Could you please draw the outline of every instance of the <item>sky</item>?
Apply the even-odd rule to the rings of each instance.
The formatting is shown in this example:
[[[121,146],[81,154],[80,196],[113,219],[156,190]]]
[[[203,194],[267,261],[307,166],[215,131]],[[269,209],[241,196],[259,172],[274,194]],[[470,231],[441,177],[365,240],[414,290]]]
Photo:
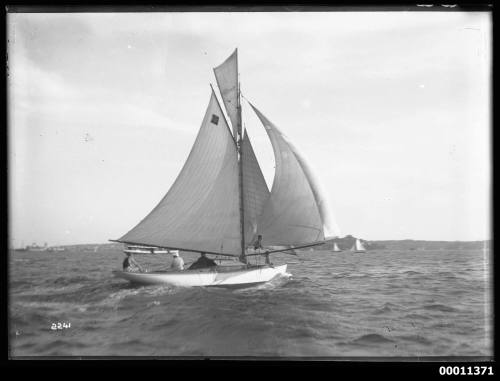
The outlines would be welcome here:
[[[16,247],[33,243],[55,245],[106,242],[120,237],[137,224],[164,196],[185,162],[203,118],[215,79],[212,70],[238,48],[241,92],[292,140],[319,178],[342,236],[349,234],[365,239],[481,240],[490,238],[491,140],[490,136],[491,14],[484,12],[360,12],[114,13],[8,14],[8,151],[10,244]],[[265,131],[247,104],[243,103],[243,120],[270,188],[274,173],[273,152]]]

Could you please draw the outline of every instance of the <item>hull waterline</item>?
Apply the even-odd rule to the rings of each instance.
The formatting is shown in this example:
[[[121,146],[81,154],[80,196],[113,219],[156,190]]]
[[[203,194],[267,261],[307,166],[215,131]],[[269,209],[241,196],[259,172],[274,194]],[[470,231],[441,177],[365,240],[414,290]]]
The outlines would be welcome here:
[[[208,286],[225,287],[241,287],[254,285],[267,282],[278,275],[282,275],[286,273],[287,264],[276,266],[258,266],[251,268],[224,271],[196,270],[188,270],[172,272],[157,272],[145,273],[117,271],[113,272],[116,277],[122,278],[136,284],[149,285],[154,285],[165,284],[180,287],[195,287],[199,286],[204,287]]]

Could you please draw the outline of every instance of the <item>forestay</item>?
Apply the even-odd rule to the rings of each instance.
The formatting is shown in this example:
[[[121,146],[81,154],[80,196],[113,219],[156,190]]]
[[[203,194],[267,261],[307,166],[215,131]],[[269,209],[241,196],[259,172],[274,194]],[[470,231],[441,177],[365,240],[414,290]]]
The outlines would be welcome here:
[[[213,90],[211,98],[197,137],[185,164],[172,187],[156,207],[133,229],[118,240],[120,242],[225,254],[236,254],[240,248],[240,239],[238,185],[238,157],[235,143]]]

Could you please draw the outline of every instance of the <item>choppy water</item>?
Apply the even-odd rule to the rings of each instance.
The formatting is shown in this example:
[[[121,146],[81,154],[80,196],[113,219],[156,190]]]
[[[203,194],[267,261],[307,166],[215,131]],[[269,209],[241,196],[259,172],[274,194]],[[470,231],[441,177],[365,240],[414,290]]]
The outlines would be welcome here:
[[[273,257],[275,263],[289,262],[288,271],[292,276],[278,278],[268,284],[239,290],[212,288],[195,288],[187,289],[157,286],[131,286],[126,281],[112,277],[111,271],[121,267],[123,254],[116,250],[96,252],[10,252],[9,336],[11,356],[126,356],[135,355],[158,356],[315,356],[492,356],[492,308],[489,254],[482,251],[374,251],[363,254],[319,252],[303,252],[297,257],[284,255]],[[140,262],[169,262],[170,258],[164,257],[138,257]],[[71,323],[69,329],[51,330],[52,323]]]

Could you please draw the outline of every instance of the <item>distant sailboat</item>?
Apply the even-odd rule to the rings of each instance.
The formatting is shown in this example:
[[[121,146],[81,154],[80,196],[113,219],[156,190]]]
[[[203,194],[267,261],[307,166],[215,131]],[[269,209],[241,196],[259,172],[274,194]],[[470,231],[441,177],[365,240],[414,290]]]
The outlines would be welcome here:
[[[341,252],[342,250],[338,247],[337,243],[334,243],[332,251],[335,252]]]
[[[367,252],[365,248],[359,239],[356,239],[356,241],[354,245],[351,250],[357,253]]]
[[[156,207],[136,226],[121,238],[113,241],[131,245],[147,246],[238,258],[238,266],[218,266],[204,269],[138,273],[116,271],[115,275],[136,283],[149,284],[165,283],[178,286],[222,286],[249,285],[267,282],[279,274],[286,274],[287,264],[274,265],[269,262],[269,254],[280,252],[293,254],[294,250],[323,244],[329,237],[332,223],[328,215],[325,201],[304,159],[284,134],[255,107],[249,103],[265,128],[271,142],[275,157],[275,175],[271,192],[267,186],[246,130],[242,131],[241,97],[238,76],[237,49],[226,61],[213,69],[226,111],[232,126],[230,127],[213,88],[211,94],[209,104],[194,144],[183,168],[168,192]],[[248,264],[248,256],[266,256],[266,265]],[[256,249],[253,244],[260,235],[262,248]]]

